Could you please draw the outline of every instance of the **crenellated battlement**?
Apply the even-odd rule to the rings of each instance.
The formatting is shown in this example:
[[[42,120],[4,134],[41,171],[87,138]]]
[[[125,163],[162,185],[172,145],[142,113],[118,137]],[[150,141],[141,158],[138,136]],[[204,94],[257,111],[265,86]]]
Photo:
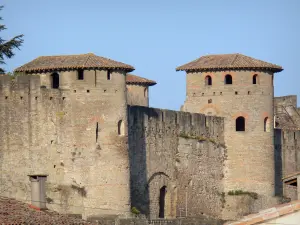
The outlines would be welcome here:
[[[224,134],[224,118],[212,116],[207,116],[203,114],[175,111],[163,109],[151,108],[139,106],[130,106],[129,109],[129,129],[145,129],[148,134],[164,133],[166,135],[171,131],[173,136],[176,131],[176,135],[180,136],[193,137],[215,137],[218,141],[223,143],[224,141],[223,132]]]
[[[8,75],[3,75],[1,76],[0,77],[0,94],[3,95],[8,96],[12,94],[13,92],[17,92],[21,93],[28,94],[35,92],[39,92],[41,85],[40,81],[40,77],[35,75],[24,75],[18,76],[14,79],[13,79]]]

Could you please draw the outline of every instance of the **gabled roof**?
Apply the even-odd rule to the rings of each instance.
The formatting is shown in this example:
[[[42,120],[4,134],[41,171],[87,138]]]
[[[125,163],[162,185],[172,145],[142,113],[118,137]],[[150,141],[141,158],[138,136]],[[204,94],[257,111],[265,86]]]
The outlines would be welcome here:
[[[148,86],[152,86],[156,84],[156,82],[152,80],[151,80],[141,77],[131,74],[127,74],[126,77],[126,84],[136,84]]]
[[[280,66],[259,60],[251,57],[237,53],[235,54],[227,54],[213,55],[209,55],[203,56],[193,61],[183,65],[176,68],[176,71],[199,71],[222,70],[238,70],[245,69],[260,70],[264,71],[269,70],[275,72],[279,72],[284,69]]]
[[[39,57],[28,63],[16,69],[15,72],[20,72],[35,73],[58,70],[59,71],[63,70],[86,69],[118,69],[123,70],[127,72],[131,72],[135,69],[132,66],[119,62],[106,58],[98,56],[92,53],[87,53],[89,54],[71,55],[49,56],[43,56]]]

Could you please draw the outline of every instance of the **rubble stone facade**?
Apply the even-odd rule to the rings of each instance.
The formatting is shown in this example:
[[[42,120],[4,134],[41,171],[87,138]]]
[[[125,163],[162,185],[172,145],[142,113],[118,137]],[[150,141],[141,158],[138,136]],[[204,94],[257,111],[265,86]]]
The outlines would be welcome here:
[[[274,129],[274,92],[273,81],[274,71],[250,68],[197,71],[187,71],[187,96],[181,111],[175,111],[149,108],[149,86],[154,85],[155,81],[135,77],[130,83],[126,80],[133,67],[90,54],[81,56],[40,58],[23,66],[22,75],[13,80],[8,76],[0,76],[0,137],[1,195],[18,199],[30,203],[30,183],[28,175],[37,174],[47,175],[46,190],[48,208],[62,213],[83,215],[84,218],[102,215],[114,215],[127,216],[138,211],[150,218],[200,217],[204,215],[220,219],[235,219],[274,205],[280,202],[280,197],[286,193],[281,180],[283,175],[298,170],[298,135],[282,129]],[[74,60],[85,61],[88,67],[83,69],[74,65]],[[276,106],[282,104],[281,100],[275,99]],[[289,196],[296,196],[292,191]]]

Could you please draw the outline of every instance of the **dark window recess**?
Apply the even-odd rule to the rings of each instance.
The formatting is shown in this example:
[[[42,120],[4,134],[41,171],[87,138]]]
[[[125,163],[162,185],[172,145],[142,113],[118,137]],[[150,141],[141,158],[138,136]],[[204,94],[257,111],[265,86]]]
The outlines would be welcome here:
[[[228,75],[225,76],[224,83],[227,84],[232,84],[232,76],[228,74]]]
[[[159,202],[159,218],[164,218],[165,216],[165,199],[166,193],[167,189],[166,191],[166,186],[164,186],[160,189]]]
[[[79,69],[78,72],[78,80],[84,80],[84,70],[83,69]]]
[[[258,79],[258,75],[254,75],[253,78],[253,84],[257,84]]]
[[[107,72],[107,80],[110,80],[111,78],[111,71],[109,69]]]
[[[212,99],[210,99],[209,98],[208,103],[212,103]]]
[[[96,124],[96,142],[98,142],[98,138],[99,132],[98,121]]]
[[[91,90],[87,90],[87,93],[91,92],[89,91]]]
[[[123,135],[124,134],[123,129],[123,122],[121,119],[118,123],[118,135]]]
[[[52,76],[52,88],[54,89],[58,89],[59,87],[59,74],[57,73],[52,73],[51,78]]]
[[[264,120],[264,132],[269,132],[270,130],[269,118],[267,116]]]
[[[245,118],[243,117],[238,117],[236,120],[236,131],[245,131]]]
[[[238,92],[236,90],[235,95],[238,95]]]
[[[212,80],[211,75],[210,77],[209,75],[205,77],[205,85],[211,86],[212,84]]]

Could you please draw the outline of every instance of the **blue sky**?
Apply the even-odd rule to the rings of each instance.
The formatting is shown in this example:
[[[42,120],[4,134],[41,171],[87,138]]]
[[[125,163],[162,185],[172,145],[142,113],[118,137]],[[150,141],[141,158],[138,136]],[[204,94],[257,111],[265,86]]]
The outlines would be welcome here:
[[[150,95],[150,106],[178,110],[185,100],[185,72],[175,72],[176,67],[206,54],[240,53],[283,66],[285,70],[275,76],[275,96],[295,94],[300,95],[300,74],[298,66],[300,62],[300,0],[253,0],[249,1],[237,0],[153,0],[149,1],[133,0],[87,0],[83,1],[75,0],[53,0],[49,1],[33,0],[28,1],[20,0],[4,0],[0,1],[5,7],[1,14],[8,29],[0,34],[5,39],[23,33],[25,41],[20,51],[16,51],[16,56],[6,61],[5,69],[9,71],[41,55],[73,54],[93,52],[98,55],[110,58],[133,65],[137,69],[132,73],[157,81],[157,85],[151,88]]]

